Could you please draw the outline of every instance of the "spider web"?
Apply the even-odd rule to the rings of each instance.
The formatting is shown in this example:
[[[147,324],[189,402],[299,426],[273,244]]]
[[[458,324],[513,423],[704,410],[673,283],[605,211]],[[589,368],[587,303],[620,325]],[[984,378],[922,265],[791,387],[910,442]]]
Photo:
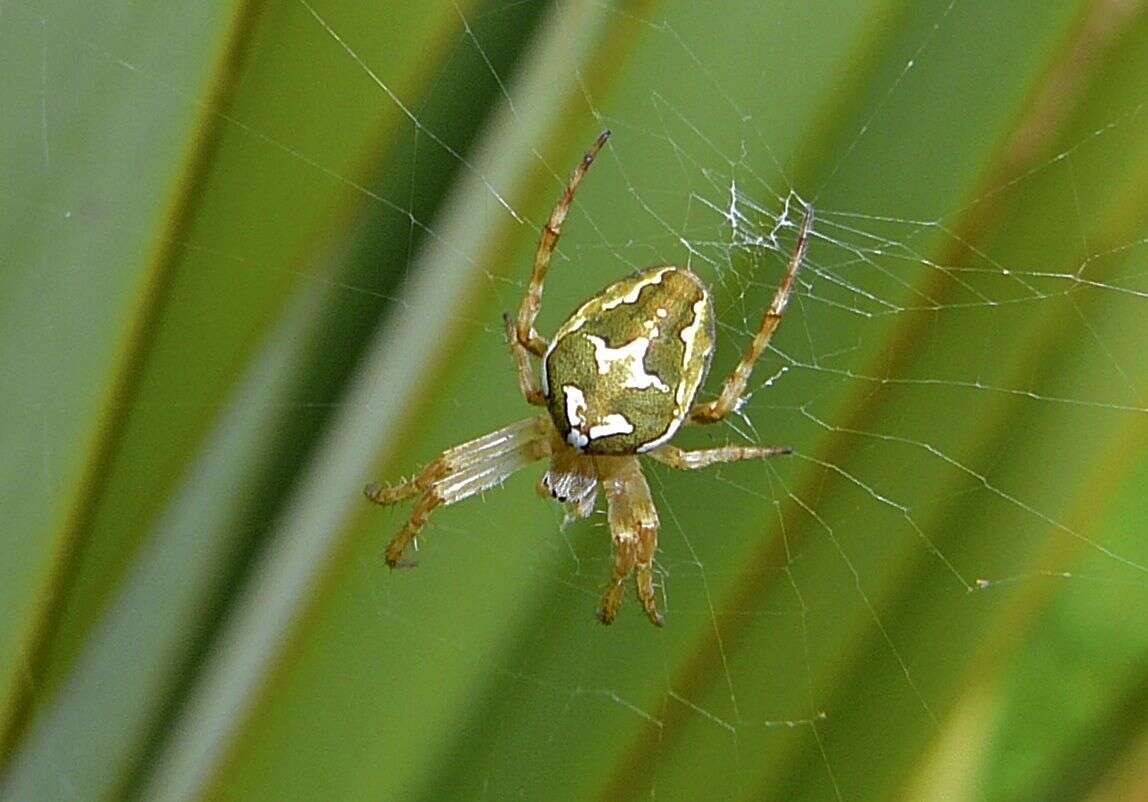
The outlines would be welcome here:
[[[1083,106],[1069,122],[1056,117],[1084,94],[1049,66],[1044,88],[1020,83],[1003,102],[1028,114],[978,129],[1000,147],[928,139],[937,119],[956,114],[943,94],[962,31],[1007,26],[1009,15],[950,0],[890,23],[891,53],[841,105],[861,109],[829,136],[819,118],[851,42],[791,10],[766,10],[773,41],[719,42],[683,9],[645,14],[613,4],[560,7],[528,29],[543,42],[578,24],[641,40],[634,56],[657,82],[609,86],[581,65],[571,73],[580,131],[610,128],[614,136],[583,184],[554,260],[538,329],[548,333],[586,293],[629,271],[658,263],[687,264],[713,287],[720,330],[711,391],[755,331],[791,250],[804,202],[816,208],[812,244],[785,317],[736,414],[719,426],[687,431],[675,443],[696,447],[735,442],[794,446],[793,457],[686,474],[646,467],[661,517],[658,596],[669,626],[652,632],[631,598],[609,632],[591,618],[611,563],[604,513],[563,530],[560,511],[534,503],[530,470],[484,498],[437,513],[424,534],[418,572],[388,574],[376,555],[407,511],[373,514],[351,541],[344,497],[366,480],[341,417],[390,416],[388,467],[409,472],[443,448],[524,416],[505,354],[500,313],[522,297],[535,235],[577,155],[546,156],[529,78],[497,63],[497,30],[539,10],[528,3],[456,8],[457,61],[435,79],[446,87],[465,68],[495,96],[503,125],[481,142],[457,144],[433,105],[435,87],[415,106],[323,3],[295,0],[275,6],[291,24],[312,30],[309,55],[370,83],[378,104],[401,111],[403,145],[411,153],[408,196],[381,193],[347,166],[332,167],[270,123],[252,123],[195,96],[156,67],[135,64],[33,6],[4,4],[2,13],[44,33],[39,129],[45,171],[64,157],[53,136],[50,44],[132,73],[155,94],[176,98],[248,140],[253,152],[341,186],[409,236],[405,284],[348,279],[337,268],[309,265],[293,310],[332,299],[390,304],[378,337],[393,353],[417,314],[430,265],[452,262],[477,275],[482,305],[461,305],[440,332],[461,358],[443,366],[434,336],[412,346],[403,375],[373,373],[338,397],[293,402],[292,412],[332,415],[313,450],[302,454],[295,499],[283,505],[234,609],[140,783],[141,794],[190,799],[218,772],[240,789],[245,769],[220,757],[235,743],[273,765],[309,722],[265,707],[319,692],[340,715],[314,725],[312,762],[354,727],[379,734],[379,751],[362,745],[363,771],[340,780],[347,798],[446,794],[464,798],[638,796],[656,798],[753,797],[867,798],[867,763],[895,766],[906,744],[857,741],[865,730],[916,732],[919,744],[948,743],[982,672],[1022,652],[1038,614],[1077,602],[1112,611],[1148,598],[1148,549],[1128,526],[1120,489],[1132,480],[1147,407],[1141,360],[1148,286],[1148,238],[1131,189],[1108,195],[1109,165],[1136,147],[1148,97]],[[513,245],[493,249],[449,207],[424,210],[419,186],[434,179],[419,154],[446,154],[491,227],[516,231]],[[551,183],[542,204],[520,202],[500,177],[497,153],[522,146]],[[759,47],[778,52],[787,68],[751,94],[728,74]],[[269,258],[240,241],[209,244],[175,239],[170,248],[204,251],[258,273]],[[1119,46],[1104,25],[1048,17],[1049,32],[1078,31],[1071,53]],[[251,640],[272,658],[291,645],[307,668],[230,660],[228,647]],[[435,395],[404,395],[426,417],[415,426],[390,399],[389,386],[426,378]],[[2,189],[4,203],[34,217],[63,213],[23,187]],[[264,593],[301,628],[266,624],[242,593]],[[387,763],[387,750],[401,737],[422,764]],[[64,798],[79,798],[64,756],[56,766]],[[310,766],[300,788],[332,781],[321,766]],[[920,748],[919,766],[947,760],[940,746]],[[1108,7],[1093,12],[1117,28],[1128,20]],[[230,712],[263,699],[250,722]],[[803,40],[840,37],[804,55]],[[1076,645],[1098,651],[1107,629]],[[116,222],[92,217],[95,229],[115,233]],[[984,76],[971,58],[963,82]],[[832,144],[802,144],[811,130]],[[236,391],[257,397],[251,376]]]

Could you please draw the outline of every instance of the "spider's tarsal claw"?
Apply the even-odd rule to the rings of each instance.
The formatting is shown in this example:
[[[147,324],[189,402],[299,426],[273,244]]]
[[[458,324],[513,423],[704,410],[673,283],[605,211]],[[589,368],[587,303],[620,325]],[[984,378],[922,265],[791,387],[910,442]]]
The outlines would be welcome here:
[[[389,556],[384,559],[391,570],[407,570],[415,568],[419,565],[416,560],[404,559],[393,559]]]
[[[612,133],[608,128],[600,133],[590,150],[586,154],[583,160],[585,165],[588,166],[612,135]]]
[[[664,618],[657,608],[654,590],[652,568],[648,565],[641,565],[638,570],[636,584],[638,597],[649,620],[656,626],[660,627],[664,626]]]
[[[383,506],[387,506],[399,501],[415,492],[415,486],[411,483],[404,483],[395,487],[385,487],[375,481],[364,487],[364,495],[372,502]]]
[[[384,559],[389,568],[394,569],[407,570],[417,566],[417,561],[402,558],[405,548],[413,538],[404,536],[406,530],[394,539],[387,547],[384,553]]]
[[[603,624],[608,625],[614,622],[621,603],[622,593],[623,586],[621,580],[612,584],[606,592],[603,598],[601,607],[598,612],[597,617]]]

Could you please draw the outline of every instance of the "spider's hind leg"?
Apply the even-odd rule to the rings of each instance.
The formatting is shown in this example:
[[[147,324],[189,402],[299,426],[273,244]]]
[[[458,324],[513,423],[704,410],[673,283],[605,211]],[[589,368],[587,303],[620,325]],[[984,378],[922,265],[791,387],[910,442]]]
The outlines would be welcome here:
[[[364,492],[369,499],[378,504],[387,505],[421,494],[406,524],[387,546],[384,557],[391,568],[399,565],[404,551],[422,530],[434,509],[455,503],[500,484],[516,471],[549,454],[549,419],[543,416],[524,420],[447,450],[428,465],[414,478],[393,487],[381,487],[376,484],[367,485]]]

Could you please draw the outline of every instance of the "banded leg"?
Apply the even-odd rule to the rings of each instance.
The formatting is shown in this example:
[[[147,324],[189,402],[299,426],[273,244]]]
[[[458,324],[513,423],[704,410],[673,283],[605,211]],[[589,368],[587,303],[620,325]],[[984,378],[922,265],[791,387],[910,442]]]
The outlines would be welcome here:
[[[530,352],[517,342],[515,322],[510,314],[506,312],[504,316],[511,353],[514,360],[520,390],[527,402],[537,406],[545,406],[547,401],[536,379],[533,367],[530,358]]]
[[[543,356],[548,345],[534,329],[534,323],[540,310],[543,288],[551,257],[561,233],[561,229],[569,210],[578,187],[597,154],[611,135],[609,130],[602,132],[575,169],[568,184],[559,199],[541,233],[535,256],[530,282],[517,314],[514,347],[525,350],[539,357]]]
[[[654,584],[653,561],[657,545],[657,522],[652,527],[641,532],[638,543],[637,552],[636,584],[638,597],[649,620],[656,626],[663,626],[664,618],[657,608],[656,603]]]
[[[609,625],[615,620],[624,592],[624,584],[634,569],[637,558],[636,540],[620,540],[615,535],[615,562],[609,586],[603,597],[602,604],[598,614],[598,619],[604,624]]]
[[[613,622],[621,602],[625,581],[637,569],[636,583],[639,599],[650,621],[657,626],[662,626],[664,619],[657,609],[653,581],[653,558],[656,551],[659,520],[646,482],[636,457],[623,457],[599,461],[599,475],[608,500],[608,519],[615,547],[615,562],[609,586],[605,592],[598,617],[605,625]]]
[[[445,451],[413,478],[393,487],[382,487],[377,484],[368,485],[364,491],[368,499],[382,505],[388,505],[416,495],[420,496],[406,524],[387,546],[384,557],[391,568],[399,566],[404,550],[418,535],[435,508],[455,503],[499,484],[515,472],[549,454],[548,419],[540,417],[524,420]]]
[[[799,269],[804,259],[814,215],[813,206],[806,204],[795,247],[784,275],[753,339],[733,371],[725,380],[718,398],[712,401],[696,404],[690,412],[692,422],[704,424],[718,422],[735,409],[741,401],[747,383],[755,364],[768,345],[785,311]]]
[[[673,468],[687,470],[704,468],[710,465],[792,454],[793,448],[780,446],[763,447],[759,446],[745,446],[729,445],[720,447],[696,450],[685,450],[672,446],[666,445],[649,452],[648,456]]]

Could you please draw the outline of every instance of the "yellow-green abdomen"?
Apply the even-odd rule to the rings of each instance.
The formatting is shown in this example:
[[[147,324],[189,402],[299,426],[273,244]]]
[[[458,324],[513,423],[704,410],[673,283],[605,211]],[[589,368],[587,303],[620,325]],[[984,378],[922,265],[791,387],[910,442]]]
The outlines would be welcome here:
[[[589,454],[631,454],[650,450],[670,440],[686,417],[708,369],[714,342],[714,318],[709,292],[692,272],[678,267],[657,267],[612,284],[583,304],[559,329],[544,358],[542,380],[553,422],[570,445]]]

